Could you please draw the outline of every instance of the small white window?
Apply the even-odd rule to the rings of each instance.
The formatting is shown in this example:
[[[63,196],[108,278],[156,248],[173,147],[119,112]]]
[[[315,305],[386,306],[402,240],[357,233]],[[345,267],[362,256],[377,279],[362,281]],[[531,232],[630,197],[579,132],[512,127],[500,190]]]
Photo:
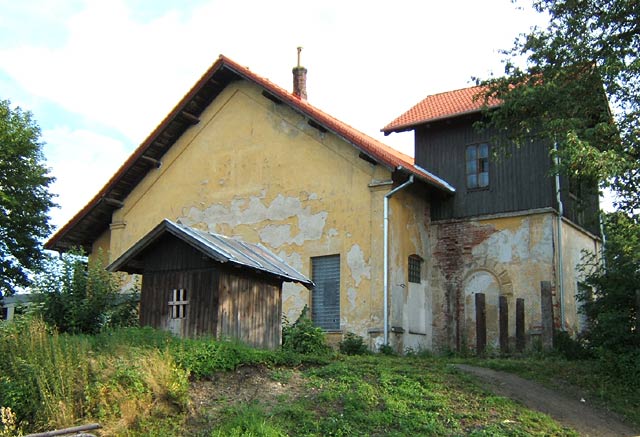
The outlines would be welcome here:
[[[187,291],[184,289],[173,289],[172,291],[171,300],[168,302],[170,310],[170,315],[171,319],[182,319],[186,317],[186,309],[188,303],[187,296]]]

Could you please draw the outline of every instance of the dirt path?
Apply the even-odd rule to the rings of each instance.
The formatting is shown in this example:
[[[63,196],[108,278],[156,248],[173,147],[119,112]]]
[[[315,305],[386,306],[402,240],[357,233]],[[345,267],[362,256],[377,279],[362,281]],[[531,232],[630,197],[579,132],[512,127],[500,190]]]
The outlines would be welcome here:
[[[561,424],[573,428],[583,436],[605,437],[612,436],[640,436],[640,432],[633,430],[611,414],[589,405],[588,402],[582,402],[580,397],[573,397],[548,389],[537,383],[519,377],[509,373],[467,365],[459,364],[457,368],[480,379],[486,389],[496,394],[517,400],[529,408],[548,414]]]

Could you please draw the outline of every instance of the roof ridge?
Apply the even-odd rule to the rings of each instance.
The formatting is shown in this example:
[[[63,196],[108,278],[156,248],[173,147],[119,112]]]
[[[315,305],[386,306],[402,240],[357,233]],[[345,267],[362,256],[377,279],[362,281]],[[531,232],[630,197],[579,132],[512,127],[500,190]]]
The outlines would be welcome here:
[[[187,120],[194,119],[187,109],[205,87],[226,87],[231,79],[229,73],[254,83],[285,103],[308,119],[314,120],[327,129],[379,163],[393,170],[403,167],[429,184],[446,192],[452,192],[448,185],[415,167],[413,158],[398,150],[338,119],[285,89],[279,85],[257,74],[222,54],[217,59],[142,142],[138,146],[92,199],[48,240],[44,247],[51,249],[73,243],[74,238],[82,244],[89,244],[91,233],[101,226],[107,226],[108,222],[104,223],[104,214],[110,215],[102,203],[115,190],[121,202],[134,189],[128,185],[123,185],[122,180],[126,175],[131,175],[136,165],[172,123],[186,115]],[[161,142],[162,154],[172,147],[176,139]],[[140,175],[139,172],[133,176],[143,178],[146,173]],[[66,238],[65,244],[60,244],[61,240]],[[64,237],[73,232],[73,237]],[[184,130],[177,134],[182,136]]]

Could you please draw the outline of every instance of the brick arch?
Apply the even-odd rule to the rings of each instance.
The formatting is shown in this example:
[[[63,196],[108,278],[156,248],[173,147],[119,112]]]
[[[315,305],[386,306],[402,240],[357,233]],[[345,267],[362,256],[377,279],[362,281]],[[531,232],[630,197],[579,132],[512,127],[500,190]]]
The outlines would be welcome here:
[[[506,296],[510,300],[513,295],[513,288],[511,279],[507,271],[496,264],[488,265],[476,263],[467,268],[461,284],[461,305],[459,309],[461,318],[460,345],[463,348],[467,347],[472,349],[475,347],[476,335],[475,293],[480,291],[485,294],[486,316],[486,328],[487,348],[499,348],[499,323],[498,319],[499,309],[499,297]]]
[[[463,289],[469,278],[474,274],[480,271],[484,271],[495,277],[500,288],[500,295],[511,296],[513,295],[513,284],[509,273],[503,268],[496,263],[484,263],[474,262],[466,271],[462,281]]]

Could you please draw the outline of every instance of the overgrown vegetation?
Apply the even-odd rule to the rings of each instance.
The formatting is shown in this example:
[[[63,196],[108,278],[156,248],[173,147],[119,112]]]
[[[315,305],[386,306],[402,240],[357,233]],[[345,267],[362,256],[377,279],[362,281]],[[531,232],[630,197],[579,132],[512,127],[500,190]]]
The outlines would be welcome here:
[[[290,351],[303,354],[309,354],[322,356],[327,354],[331,350],[327,344],[325,332],[320,328],[315,326],[308,316],[309,307],[305,305],[299,317],[294,323],[290,323],[286,317],[284,317],[282,329],[282,346],[285,351]]]
[[[137,325],[139,292],[137,284],[133,283],[126,293],[122,293],[123,285],[119,276],[107,271],[102,267],[104,264],[100,256],[89,264],[85,257],[77,253],[67,253],[59,257],[51,256],[45,260],[45,270],[36,276],[33,291],[38,298],[38,304],[33,307],[48,325],[56,327],[59,332],[95,334],[106,328]]]
[[[10,407],[15,416],[16,430],[28,431],[66,427],[92,419],[108,424],[107,431],[115,434],[128,429],[143,429],[143,423],[154,417],[179,414],[186,408],[188,388],[186,370],[178,367],[168,350],[153,347],[127,346],[125,341],[110,339],[108,348],[101,337],[73,336],[58,333],[38,318],[28,318],[12,323],[0,323],[0,367],[3,371],[0,377],[0,406]],[[118,339],[118,332],[104,333]]]
[[[341,342],[339,342],[339,351],[344,354],[349,355],[362,355],[368,353],[368,349],[362,337],[355,334],[351,332],[347,332]]]
[[[542,415],[528,410],[508,400],[488,394],[451,366],[449,359],[424,356],[400,357],[368,354],[363,356],[305,355],[285,350],[274,351],[256,350],[235,342],[198,339],[180,340],[167,333],[147,328],[124,328],[104,331],[96,335],[59,334],[38,318],[24,318],[14,323],[0,323],[0,405],[3,409],[0,435],[15,435],[97,421],[105,426],[100,435],[150,436],[155,435],[247,436],[328,435],[576,435]],[[484,362],[513,371],[522,368],[539,377],[562,378],[579,385],[590,384],[606,401],[626,402],[628,415],[638,410],[637,391],[623,390],[625,381],[615,374],[598,374],[593,361],[576,363],[553,358],[517,361],[489,360]],[[247,389],[253,394],[279,388],[269,399],[248,401],[239,394],[239,385],[250,371],[247,366],[269,376],[274,386],[262,382]],[[215,390],[204,404],[191,402],[192,390],[209,381],[217,381],[223,387],[230,385],[226,396]]]

